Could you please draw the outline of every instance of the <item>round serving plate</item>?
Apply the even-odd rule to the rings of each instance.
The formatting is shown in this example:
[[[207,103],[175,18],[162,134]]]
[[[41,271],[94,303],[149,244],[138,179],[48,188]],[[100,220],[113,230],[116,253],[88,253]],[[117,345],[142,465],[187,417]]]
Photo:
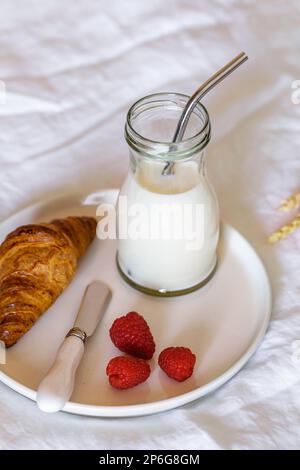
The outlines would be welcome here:
[[[244,237],[232,227],[222,223],[218,257],[218,268],[213,278],[205,287],[185,296],[170,298],[151,297],[132,288],[119,276],[115,261],[117,244],[115,240],[95,240],[81,261],[73,281],[52,306],[17,344],[6,351],[6,365],[0,365],[0,380],[15,391],[35,401],[37,387],[55,359],[56,353],[66,334],[73,324],[83,294],[87,284],[96,279],[102,280],[111,287],[113,294],[108,310],[93,336],[87,341],[84,356],[77,373],[74,393],[63,411],[77,414],[104,417],[120,417],[146,415],[171,409],[191,402],[213,391],[225,383],[242,368],[257,348],[264,335],[268,325],[271,311],[271,293],[269,281],[262,262]],[[145,317],[152,331],[156,344],[156,352],[150,363],[152,372],[148,381],[134,388],[124,391],[115,390],[109,385],[105,371],[108,361],[120,353],[111,342],[108,332],[113,320],[133,309]],[[11,230],[23,224],[50,221],[55,218],[71,215],[96,215],[96,207],[102,202],[115,203],[118,190],[105,190],[86,195],[68,196],[32,205],[2,222],[0,229],[0,243]],[[160,369],[157,363],[159,352],[169,346],[187,346],[196,354],[197,360],[193,376],[184,382],[178,383],[167,377]]]

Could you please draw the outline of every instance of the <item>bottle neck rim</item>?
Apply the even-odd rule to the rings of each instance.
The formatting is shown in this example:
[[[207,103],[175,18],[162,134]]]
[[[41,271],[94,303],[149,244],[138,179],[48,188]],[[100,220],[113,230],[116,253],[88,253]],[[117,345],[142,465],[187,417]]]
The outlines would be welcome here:
[[[148,113],[159,108],[167,109],[167,106],[176,107],[181,112],[189,98],[187,95],[176,93],[158,93],[146,96],[137,101],[128,111],[125,127],[125,138],[130,148],[134,151],[146,157],[156,158],[161,160],[176,161],[188,158],[198,153],[204,149],[210,141],[211,129],[209,115],[205,107],[199,102],[193,111],[194,116],[198,119],[199,125],[198,131],[193,135],[177,143],[169,142],[161,142],[150,139],[138,132],[136,126],[138,120],[142,118],[143,113]]]

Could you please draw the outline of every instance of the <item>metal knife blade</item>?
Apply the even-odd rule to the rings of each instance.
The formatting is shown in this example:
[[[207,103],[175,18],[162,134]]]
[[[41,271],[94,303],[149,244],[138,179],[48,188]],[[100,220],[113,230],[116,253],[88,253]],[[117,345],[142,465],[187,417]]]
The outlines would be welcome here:
[[[102,318],[111,299],[112,294],[110,289],[107,285],[100,281],[93,281],[86,289],[73,327],[79,328],[86,333],[87,337],[91,336],[94,332],[98,324]]]

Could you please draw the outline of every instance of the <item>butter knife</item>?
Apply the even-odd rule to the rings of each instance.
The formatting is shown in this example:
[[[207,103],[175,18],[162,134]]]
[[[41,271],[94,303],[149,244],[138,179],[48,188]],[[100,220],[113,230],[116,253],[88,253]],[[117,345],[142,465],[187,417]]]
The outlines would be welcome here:
[[[37,403],[40,409],[45,412],[56,412],[62,409],[71,396],[74,388],[75,378],[76,372],[84,352],[84,345],[88,337],[92,336],[98,324],[102,318],[107,308],[111,298],[111,292],[108,286],[99,281],[94,281],[86,288],[78,314],[73,327],[68,333],[58,352],[56,359],[50,370],[40,384],[37,393]]]

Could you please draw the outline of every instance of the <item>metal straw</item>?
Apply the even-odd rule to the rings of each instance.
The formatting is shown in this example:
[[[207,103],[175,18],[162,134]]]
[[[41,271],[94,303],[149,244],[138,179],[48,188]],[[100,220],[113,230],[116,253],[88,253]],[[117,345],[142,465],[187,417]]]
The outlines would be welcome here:
[[[242,52],[234,58],[215,73],[200,86],[189,99],[185,106],[180,118],[173,138],[173,142],[176,143],[182,141],[189,119],[197,103],[212,89],[231,73],[248,59],[248,57],[245,52]],[[164,168],[162,174],[164,175],[171,174],[175,163],[169,161]]]

